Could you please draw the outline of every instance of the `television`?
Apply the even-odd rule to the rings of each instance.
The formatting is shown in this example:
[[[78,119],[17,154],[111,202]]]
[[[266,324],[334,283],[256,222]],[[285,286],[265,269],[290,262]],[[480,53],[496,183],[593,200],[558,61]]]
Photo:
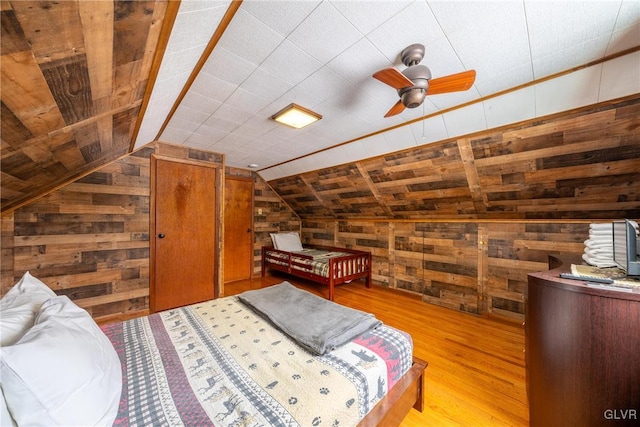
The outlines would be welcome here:
[[[637,239],[636,230],[632,222],[627,219],[613,221],[613,255],[614,263],[626,272],[627,276],[640,276],[640,262],[638,250],[640,246]]]

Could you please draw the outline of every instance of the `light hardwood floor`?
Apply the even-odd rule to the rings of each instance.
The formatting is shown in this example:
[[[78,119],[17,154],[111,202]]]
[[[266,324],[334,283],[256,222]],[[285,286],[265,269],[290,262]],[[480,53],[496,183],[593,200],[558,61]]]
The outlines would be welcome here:
[[[386,324],[410,333],[414,341],[415,355],[429,363],[426,372],[425,410],[421,413],[413,408],[401,425],[403,427],[492,426],[528,426],[528,417],[524,349],[524,328],[521,324],[484,318],[421,302],[418,297],[399,291],[393,291],[377,286],[367,289],[362,281],[336,287],[335,301],[344,305],[373,313]],[[281,275],[274,275],[225,284],[225,296],[278,283],[284,280],[317,294],[327,297],[328,289],[321,285]]]

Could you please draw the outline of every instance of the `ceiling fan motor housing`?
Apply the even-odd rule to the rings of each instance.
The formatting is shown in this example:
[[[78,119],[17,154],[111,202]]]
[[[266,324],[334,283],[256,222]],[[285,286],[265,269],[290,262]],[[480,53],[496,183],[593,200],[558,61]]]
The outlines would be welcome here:
[[[407,89],[400,95],[403,105],[408,108],[415,108],[422,104],[424,100],[426,92],[423,88],[413,87]]]
[[[421,44],[417,43],[409,46],[404,49],[401,53],[401,59],[403,64],[408,67],[418,64],[423,59],[425,52],[425,47]]]
[[[424,65],[414,65],[402,71],[403,75],[413,82],[414,86],[399,89],[397,92],[402,101],[403,105],[408,108],[415,108],[422,104],[426,94],[431,76],[430,69]]]
[[[396,90],[400,99],[393,106],[383,117],[390,117],[402,113],[405,108],[415,108],[421,105],[427,95],[455,92],[468,90],[474,83],[476,75],[475,70],[470,70],[438,78],[432,81],[431,71],[427,66],[418,64],[424,58],[425,50],[424,45],[418,44],[412,44],[401,52],[402,62],[407,68],[401,72],[396,67],[388,67],[374,73],[372,77],[390,86]]]

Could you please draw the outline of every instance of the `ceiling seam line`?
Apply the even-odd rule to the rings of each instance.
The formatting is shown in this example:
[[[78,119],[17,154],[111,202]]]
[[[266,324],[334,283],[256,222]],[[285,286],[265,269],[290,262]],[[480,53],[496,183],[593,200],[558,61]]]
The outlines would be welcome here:
[[[529,22],[527,16],[527,8],[524,0],[522,0],[522,4],[524,17],[527,36],[529,62],[531,66],[530,73],[531,71],[532,81],[535,81],[535,74],[533,60],[531,40],[531,35],[529,26]],[[533,105],[534,113],[533,111],[534,117],[538,117],[537,108],[537,103],[534,101],[537,99],[536,95],[537,89],[537,85],[533,85],[533,92],[534,100]]]
[[[340,147],[347,144],[361,140],[412,124],[422,120],[438,116],[442,116],[447,113],[475,104],[526,88],[532,86],[535,92],[536,85],[589,67],[607,62],[616,58],[622,57],[629,54],[640,51],[640,45],[639,45],[611,55],[579,66],[578,66],[523,84],[489,95],[433,113],[420,117],[392,126],[342,142],[333,146],[324,148],[310,153],[260,169],[257,172],[263,171],[289,163],[317,154],[321,152]]]
[[[173,116],[195,80],[200,73],[206,62],[222,37],[222,36],[230,24],[241,5],[243,0],[232,0],[224,15],[200,57],[196,65],[190,74],[186,82],[168,114],[155,137],[154,141],[158,140],[168,125]]]
[[[236,85],[235,89],[221,102],[221,106],[232,96],[236,93],[241,86],[252,76],[253,76],[260,67],[270,57],[268,56],[258,64],[257,63],[255,68],[243,81]],[[298,48],[298,46],[289,40],[288,36],[304,22],[304,20],[287,34],[283,35],[283,40],[279,43],[274,50],[283,45],[285,41],[288,41]],[[203,126],[204,122],[201,122],[184,142],[186,142]],[[217,142],[221,142],[227,135],[226,135],[210,145],[208,149],[213,149]],[[278,99],[285,95],[294,89],[296,86],[294,85],[283,93]],[[219,107],[208,115],[206,122],[209,119],[221,108]],[[260,19],[256,16],[247,11],[248,14],[260,21]],[[305,77],[305,79],[309,77],[322,68],[322,67]],[[313,10],[315,11],[320,5],[320,2]],[[267,25],[270,28],[277,33],[275,29]],[[288,86],[290,83],[283,80]],[[240,127],[243,124],[239,124],[236,129]],[[278,78],[280,77],[274,76],[272,77],[280,79]]]

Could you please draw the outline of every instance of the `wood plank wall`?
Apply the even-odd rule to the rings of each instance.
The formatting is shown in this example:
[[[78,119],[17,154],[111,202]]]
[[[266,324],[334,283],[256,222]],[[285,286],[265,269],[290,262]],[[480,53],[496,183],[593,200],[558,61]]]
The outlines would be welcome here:
[[[149,307],[149,269],[150,157],[153,153],[168,157],[223,164],[223,155],[162,143],[153,143],[98,170],[26,206],[19,208],[9,215],[2,217],[2,295],[27,271],[42,280],[58,294],[68,296],[98,319],[118,318],[146,312]]]
[[[640,96],[615,103],[610,103],[452,141],[443,142],[266,183],[251,171],[226,171],[254,176],[254,274],[260,274],[260,246],[270,243],[270,232],[300,230],[304,242],[352,247],[373,252],[373,283],[423,295],[422,300],[470,313],[489,314],[520,320],[523,316],[523,294],[527,272],[545,269],[548,254],[581,253],[590,223],[624,217],[640,218]],[[158,143],[125,157],[2,218],[2,295],[28,269],[60,293],[67,293],[99,319],[147,310],[148,306],[149,155],[154,152],[165,156],[224,162],[218,154]]]
[[[2,25],[2,101],[0,105],[2,132],[0,163],[2,168],[1,199],[3,212],[112,161],[127,153],[142,104],[168,6],[169,0],[145,1],[1,1],[0,6]]]
[[[424,301],[471,313],[495,315],[520,320],[524,317],[523,298],[528,273],[546,269],[548,254],[582,254],[590,223],[640,217],[640,95],[512,126],[351,163],[270,181],[284,201],[301,216],[303,242],[350,247],[372,251],[374,283],[421,294]]]
[[[149,307],[150,154],[224,164],[223,156],[215,153],[190,149],[172,144],[154,143],[116,161],[36,201],[1,217],[1,272],[0,295],[4,295],[27,270],[40,279],[57,293],[67,295],[101,321],[128,317],[146,313]],[[300,219],[255,172],[240,169],[226,168],[226,175],[252,177],[255,181],[254,249],[255,273],[260,274],[260,249],[262,245],[270,244],[270,232],[300,230]]]
[[[461,138],[439,142],[359,161],[269,181],[286,203],[303,219],[461,219],[604,219],[625,216],[636,218],[640,216],[640,94],[628,98],[525,122],[511,127],[487,131]]]
[[[13,212],[0,217],[0,290],[0,294],[4,295],[16,281],[14,278],[14,215]]]
[[[373,282],[378,285],[419,294],[426,302],[469,313],[495,316],[519,321],[524,320],[524,293],[528,273],[547,269],[548,255],[553,254],[581,254],[588,234],[589,221],[492,221],[470,220],[394,221],[302,219],[302,243],[330,245],[370,251],[372,255]]]

